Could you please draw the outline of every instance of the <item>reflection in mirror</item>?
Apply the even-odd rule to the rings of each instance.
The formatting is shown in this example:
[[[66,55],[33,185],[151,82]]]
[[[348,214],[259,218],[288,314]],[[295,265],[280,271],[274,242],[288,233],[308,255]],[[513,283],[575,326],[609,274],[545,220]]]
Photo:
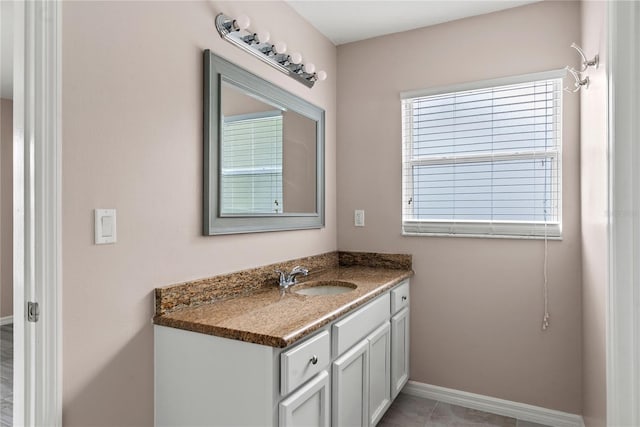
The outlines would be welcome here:
[[[220,212],[221,216],[294,213],[316,213],[316,121],[280,106],[270,104],[253,94],[246,92],[223,79],[221,92],[222,126],[221,136],[220,201]]]
[[[208,235],[319,228],[324,227],[324,111],[308,102],[213,54],[207,50],[204,54],[204,175],[203,232]]]

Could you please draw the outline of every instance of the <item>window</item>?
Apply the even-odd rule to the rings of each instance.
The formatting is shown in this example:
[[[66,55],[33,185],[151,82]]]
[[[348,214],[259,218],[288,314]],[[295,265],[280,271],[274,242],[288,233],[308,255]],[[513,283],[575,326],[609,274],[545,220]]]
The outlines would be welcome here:
[[[280,111],[225,117],[223,125],[221,179],[221,214],[250,213],[260,214],[281,213],[283,204],[282,165],[282,116]]]
[[[463,235],[480,236],[561,237],[561,112],[562,72],[549,72],[464,86],[435,92],[402,93],[403,149],[403,234]]]

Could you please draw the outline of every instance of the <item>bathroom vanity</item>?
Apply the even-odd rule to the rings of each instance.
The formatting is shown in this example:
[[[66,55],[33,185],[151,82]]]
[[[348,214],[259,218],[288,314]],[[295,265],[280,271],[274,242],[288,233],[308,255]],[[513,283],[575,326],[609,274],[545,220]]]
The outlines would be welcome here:
[[[410,269],[395,269],[366,266],[334,266],[285,291],[274,286],[204,304],[160,312],[155,316],[155,426],[181,425],[330,426],[371,426],[376,425],[406,382],[409,374],[409,279],[413,274]],[[333,281],[346,282],[356,286],[341,294],[305,295],[296,291]],[[156,307],[162,307],[163,294],[157,290]],[[169,300],[178,301],[174,294]]]

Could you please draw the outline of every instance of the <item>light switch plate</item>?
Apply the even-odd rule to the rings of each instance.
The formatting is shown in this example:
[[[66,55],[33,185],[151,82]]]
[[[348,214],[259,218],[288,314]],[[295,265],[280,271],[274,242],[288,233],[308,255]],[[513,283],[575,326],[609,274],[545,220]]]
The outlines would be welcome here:
[[[116,242],[116,209],[95,209],[95,244],[111,244]]]
[[[364,210],[355,210],[354,213],[354,225],[360,227],[364,227],[365,225],[365,217]]]

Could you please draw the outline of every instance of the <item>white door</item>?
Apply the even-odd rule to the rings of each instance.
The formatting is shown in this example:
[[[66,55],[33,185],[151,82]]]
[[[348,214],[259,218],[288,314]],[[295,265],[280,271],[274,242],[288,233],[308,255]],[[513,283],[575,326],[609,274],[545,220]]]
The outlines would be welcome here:
[[[327,371],[323,371],[305,385],[279,404],[279,427],[329,427],[329,377]]]
[[[409,374],[409,309],[405,308],[391,318],[391,324],[391,389],[392,397],[394,400],[408,380]]]
[[[61,202],[60,88],[61,84],[61,6],[58,0],[42,2],[13,2],[14,24],[14,71],[13,137],[14,167],[14,222],[14,396],[13,425],[34,426],[61,426],[60,347],[60,307],[59,292],[61,268]]]
[[[390,340],[390,327],[389,322],[386,322],[368,337],[369,345],[369,425],[374,426],[378,423],[390,405],[391,401],[390,395],[391,393],[390,382],[391,374],[390,370],[391,366],[390,359],[391,353],[390,349],[391,345]]]
[[[365,339],[351,349],[333,363],[332,375],[333,380],[332,389],[332,427],[368,427],[368,396],[369,386],[368,382],[369,370],[369,341]]]

